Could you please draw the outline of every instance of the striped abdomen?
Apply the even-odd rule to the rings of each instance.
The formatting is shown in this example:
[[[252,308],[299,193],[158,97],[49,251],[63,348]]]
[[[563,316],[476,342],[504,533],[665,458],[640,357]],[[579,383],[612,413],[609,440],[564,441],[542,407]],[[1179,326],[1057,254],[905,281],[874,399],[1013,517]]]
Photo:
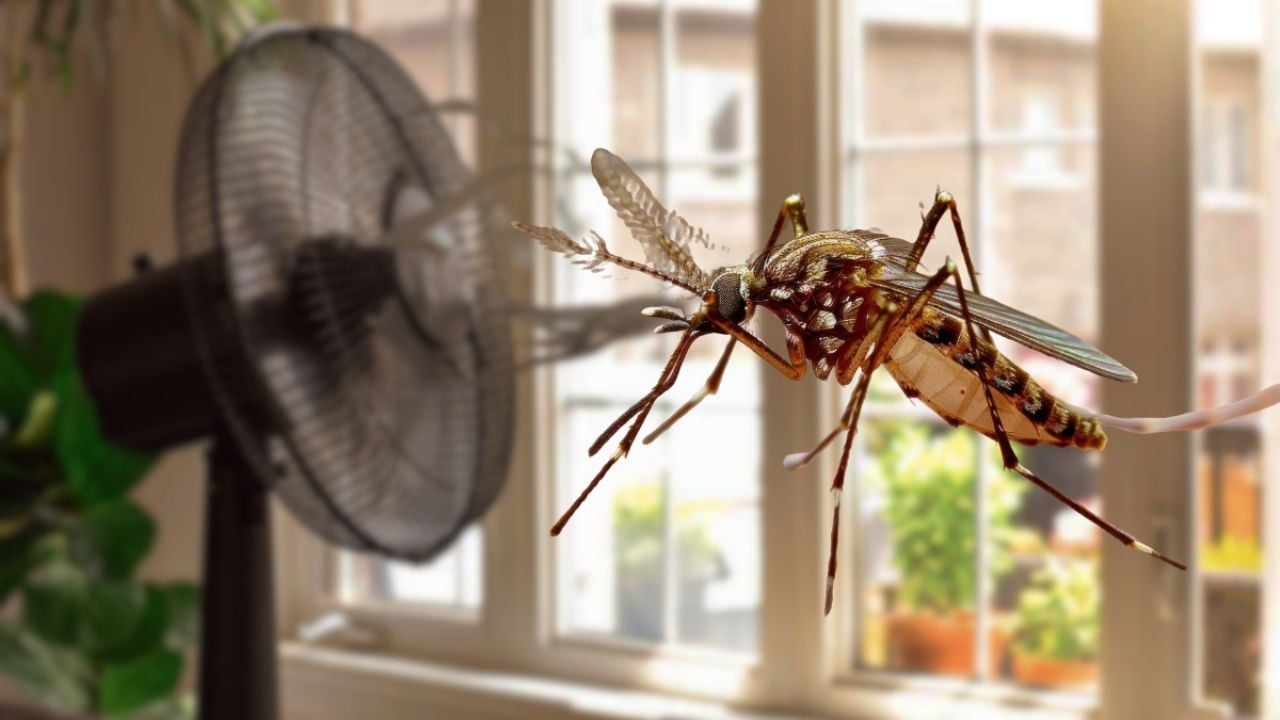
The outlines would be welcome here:
[[[994,433],[979,375],[979,353],[975,353],[964,324],[960,319],[927,308],[913,333],[905,333],[893,348],[885,365],[907,395],[918,398],[952,425],[964,424],[990,437]],[[1011,439],[1029,445],[1042,443],[1100,450],[1106,444],[1106,436],[1097,421],[1080,413],[1044,390],[1023,370],[983,340],[978,340],[980,355],[988,360],[993,396],[1003,427]]]

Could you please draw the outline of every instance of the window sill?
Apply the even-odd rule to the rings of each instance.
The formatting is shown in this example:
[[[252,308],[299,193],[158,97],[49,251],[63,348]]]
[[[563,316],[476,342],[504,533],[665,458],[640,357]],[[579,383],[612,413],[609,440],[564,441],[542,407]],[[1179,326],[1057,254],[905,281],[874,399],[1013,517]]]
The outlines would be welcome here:
[[[749,713],[718,703],[683,699],[651,692],[631,691],[507,672],[474,669],[286,642],[280,649],[280,675],[285,720],[347,720],[352,717],[383,718],[447,717],[456,720],[500,718],[562,718],[574,720],[802,720],[801,716]]]

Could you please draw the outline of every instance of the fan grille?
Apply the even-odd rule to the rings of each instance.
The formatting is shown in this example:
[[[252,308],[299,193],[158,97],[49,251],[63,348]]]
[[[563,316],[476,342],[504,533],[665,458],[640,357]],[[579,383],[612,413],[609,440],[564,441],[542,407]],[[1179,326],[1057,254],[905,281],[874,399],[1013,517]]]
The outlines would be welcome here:
[[[486,235],[498,230],[493,204],[481,194],[412,242],[388,243],[388,232],[405,204],[420,210],[463,189],[472,178],[439,119],[407,75],[381,50],[343,30],[280,30],[243,45],[201,88],[187,115],[177,173],[176,214],[182,256],[216,258],[218,262],[186,263],[188,302],[207,369],[231,433],[252,465],[305,524],[331,542],[409,559],[428,559],[488,507],[505,478],[512,435],[513,376],[510,332]],[[214,355],[200,330],[231,318],[253,382],[247,383]]]

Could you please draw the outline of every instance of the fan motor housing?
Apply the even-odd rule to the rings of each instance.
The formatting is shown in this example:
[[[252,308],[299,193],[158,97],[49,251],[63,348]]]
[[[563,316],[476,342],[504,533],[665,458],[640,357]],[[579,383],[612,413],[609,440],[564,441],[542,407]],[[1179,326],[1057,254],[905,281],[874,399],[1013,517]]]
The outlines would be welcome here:
[[[92,296],[83,309],[76,331],[76,347],[82,378],[94,402],[104,437],[114,443],[149,453],[209,436],[221,426],[221,415],[205,376],[205,362],[196,343],[186,302],[184,272],[216,278],[216,273],[199,273],[200,268],[187,267],[188,263],[211,264],[213,258],[197,258],[146,273]],[[237,367],[235,328],[229,315],[218,313],[223,320],[202,330],[204,338],[223,368]]]

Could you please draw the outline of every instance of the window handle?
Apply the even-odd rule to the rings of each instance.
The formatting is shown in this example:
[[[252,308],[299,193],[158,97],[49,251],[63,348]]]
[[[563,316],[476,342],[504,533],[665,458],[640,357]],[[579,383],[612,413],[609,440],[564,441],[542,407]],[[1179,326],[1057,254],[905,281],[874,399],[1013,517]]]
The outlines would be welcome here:
[[[1178,609],[1180,605],[1179,600],[1186,591],[1187,573],[1161,563],[1159,568],[1156,609],[1157,616],[1161,621],[1172,624],[1181,621]],[[1156,548],[1169,548],[1173,534],[1171,530],[1172,522],[1168,513],[1157,513],[1153,526],[1153,537]]]

